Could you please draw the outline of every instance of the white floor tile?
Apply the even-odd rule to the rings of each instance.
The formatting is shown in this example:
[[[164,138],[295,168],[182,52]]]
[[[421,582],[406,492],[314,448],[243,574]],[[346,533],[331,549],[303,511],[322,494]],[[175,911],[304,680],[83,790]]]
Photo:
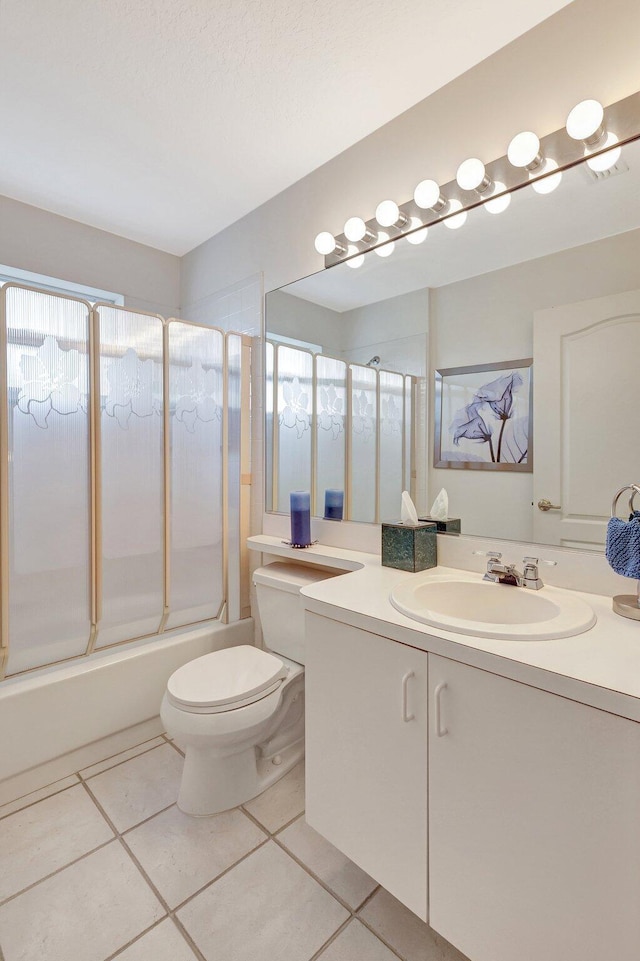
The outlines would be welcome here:
[[[196,956],[174,924],[170,919],[166,919],[117,956],[117,961],[195,961]]]
[[[170,745],[165,744],[89,779],[87,785],[116,827],[121,832],[135,825],[176,801],[184,760]]]
[[[301,762],[262,794],[244,805],[245,809],[272,833],[276,831],[302,812],[304,808],[304,762]]]
[[[318,961],[398,961],[398,956],[390,950],[357,920],[354,919],[318,957]]]
[[[330,888],[337,895],[353,909],[357,909],[378,885],[374,880],[307,824],[303,816],[278,834],[278,840]]]
[[[193,818],[172,807],[126,834],[126,842],[171,908],[176,906],[208,882],[212,880],[265,840],[267,836],[240,810],[236,809],[208,818]]]
[[[83,769],[79,772],[80,776],[86,779],[111,768],[123,762],[146,752],[156,747],[166,743],[162,737],[157,737],[124,751]]]
[[[119,841],[116,840],[4,904],[0,909],[0,927],[5,961],[102,961],[160,918],[164,911]]]
[[[381,888],[358,914],[406,961],[468,961],[461,953],[385,890]]]
[[[331,936],[349,916],[348,912],[272,841],[256,851],[196,897],[178,912],[178,917],[208,961],[253,961],[271,959],[279,961],[307,961]]]
[[[113,833],[82,785],[78,785],[21,810],[0,821],[0,901],[15,894],[112,838]]]
[[[74,775],[58,780],[46,786],[0,806],[0,819],[25,807],[58,793],[63,790],[79,783],[79,777]]]

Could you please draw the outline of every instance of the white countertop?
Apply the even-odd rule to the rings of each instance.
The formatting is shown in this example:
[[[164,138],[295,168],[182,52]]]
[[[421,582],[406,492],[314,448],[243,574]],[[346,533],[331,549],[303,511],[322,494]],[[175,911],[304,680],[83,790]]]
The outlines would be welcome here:
[[[575,592],[591,605],[597,617],[597,624],[587,632],[571,637],[546,641],[519,641],[479,638],[447,632],[412,620],[395,609],[388,599],[393,586],[417,575],[381,566],[379,555],[315,545],[302,551],[288,547],[278,538],[266,535],[248,538],[249,549],[301,562],[347,570],[344,575],[319,582],[301,591],[308,610],[408,645],[464,663],[640,722],[640,622],[624,618],[612,612],[611,597]],[[452,569],[437,567],[432,573],[455,573]]]

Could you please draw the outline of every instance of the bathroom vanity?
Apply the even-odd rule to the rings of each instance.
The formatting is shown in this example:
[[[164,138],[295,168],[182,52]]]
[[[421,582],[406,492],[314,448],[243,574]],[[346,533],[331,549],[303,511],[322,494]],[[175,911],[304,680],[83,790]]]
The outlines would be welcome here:
[[[575,636],[545,641],[500,640],[456,634],[413,621],[391,606],[390,591],[415,576],[380,566],[377,556],[314,547],[308,561],[326,564],[328,551],[337,567],[359,566],[358,570],[305,589],[306,625],[307,820],[311,825],[473,961],[630,961],[637,958],[640,935],[640,643],[637,626],[613,615],[609,597],[565,592],[590,604],[598,618],[594,628]],[[274,537],[252,538],[274,554],[286,551]]]

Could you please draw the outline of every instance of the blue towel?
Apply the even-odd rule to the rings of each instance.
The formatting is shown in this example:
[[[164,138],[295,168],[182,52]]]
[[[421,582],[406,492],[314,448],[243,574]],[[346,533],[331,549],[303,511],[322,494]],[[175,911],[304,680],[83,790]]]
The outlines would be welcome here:
[[[640,512],[634,511],[627,522],[614,516],[608,521],[606,543],[606,556],[610,565],[617,574],[633,578],[640,578]]]

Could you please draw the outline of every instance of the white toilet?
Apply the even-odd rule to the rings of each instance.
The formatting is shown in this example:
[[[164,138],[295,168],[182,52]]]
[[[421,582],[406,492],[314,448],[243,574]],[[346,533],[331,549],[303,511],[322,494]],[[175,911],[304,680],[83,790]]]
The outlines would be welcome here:
[[[166,730],[185,749],[185,761],[177,806],[185,813],[196,816],[211,815],[241,804],[258,795],[292,768],[304,756],[304,608],[300,594],[301,588],[341,572],[288,563],[272,563],[256,570],[253,576],[266,651],[245,645],[206,654],[179,668],[169,679],[161,708],[161,718]]]

